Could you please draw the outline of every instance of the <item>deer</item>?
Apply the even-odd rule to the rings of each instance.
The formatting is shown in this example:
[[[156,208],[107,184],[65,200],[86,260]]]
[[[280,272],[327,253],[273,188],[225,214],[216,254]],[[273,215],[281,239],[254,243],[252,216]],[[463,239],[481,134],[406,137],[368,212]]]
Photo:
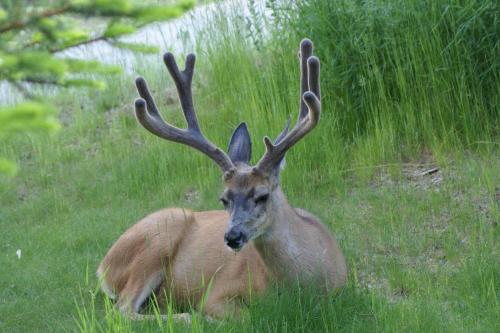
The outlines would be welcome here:
[[[166,208],[150,214],[129,228],[112,246],[98,267],[97,274],[103,292],[116,301],[116,305],[121,312],[129,314],[136,320],[148,317],[140,311],[151,297],[157,297],[159,303],[167,300],[166,294],[180,307],[193,306],[209,318],[220,318],[239,313],[243,305],[254,295],[262,295],[274,282],[311,284],[326,294],[346,284],[347,270],[344,257],[336,241],[319,219],[307,211],[290,205],[280,186],[280,175],[286,152],[316,127],[321,114],[320,80],[320,60],[313,54],[313,44],[308,38],[300,42],[300,102],[298,120],[290,131],[290,120],[274,142],[267,136],[264,137],[265,153],[255,165],[250,165],[252,147],[250,136],[246,123],[239,124],[230,138],[227,154],[207,139],[200,130],[192,99],[192,83],[195,61],[195,54],[187,54],[184,71],[179,69],[172,53],[165,53],[163,60],[175,84],[187,125],[185,130],[165,122],[160,114],[144,78],[138,77],[135,84],[140,97],[135,100],[135,114],[138,121],[146,130],[161,138],[189,146],[208,156],[221,169],[224,189],[220,197],[224,209],[198,212],[180,208]],[[174,314],[174,319],[186,320],[188,313]]]

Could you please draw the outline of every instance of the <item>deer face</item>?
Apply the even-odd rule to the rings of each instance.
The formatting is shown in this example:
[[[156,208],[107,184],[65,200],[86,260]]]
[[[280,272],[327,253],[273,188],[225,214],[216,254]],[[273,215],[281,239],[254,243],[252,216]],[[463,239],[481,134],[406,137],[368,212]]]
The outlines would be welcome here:
[[[224,174],[224,182],[225,188],[220,198],[221,202],[230,215],[227,230],[224,236],[224,241],[226,245],[235,251],[239,251],[247,242],[260,236],[266,232],[272,219],[268,218],[270,214],[270,208],[274,190],[279,186],[279,165],[270,172],[264,172],[258,168],[249,166],[249,161],[251,157],[251,140],[245,123],[241,123],[233,134],[229,144],[229,156],[235,167]],[[288,124],[283,132],[277,140],[284,136],[288,130]]]
[[[225,180],[225,189],[222,194],[220,199],[224,206],[230,215],[227,230],[224,236],[224,241],[226,245],[235,251],[239,251],[247,242],[260,236],[265,233],[272,219],[268,218],[273,191],[277,186],[276,180],[262,175],[256,169],[244,164],[239,164],[234,172]]]

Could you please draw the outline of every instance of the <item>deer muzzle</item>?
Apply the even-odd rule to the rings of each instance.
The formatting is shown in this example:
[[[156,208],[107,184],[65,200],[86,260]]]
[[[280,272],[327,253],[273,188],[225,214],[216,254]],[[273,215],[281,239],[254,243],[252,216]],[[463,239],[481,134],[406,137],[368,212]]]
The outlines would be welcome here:
[[[248,240],[248,236],[242,230],[239,226],[235,226],[227,231],[224,236],[224,241],[226,245],[234,251],[237,252],[242,249]]]

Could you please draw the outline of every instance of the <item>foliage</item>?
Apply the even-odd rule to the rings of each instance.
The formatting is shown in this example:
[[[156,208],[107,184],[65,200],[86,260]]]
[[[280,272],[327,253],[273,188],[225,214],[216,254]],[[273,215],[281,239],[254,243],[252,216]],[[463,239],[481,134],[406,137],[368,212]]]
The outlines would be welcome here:
[[[322,77],[323,107],[333,115],[326,120],[343,142],[351,143],[361,156],[372,150],[374,159],[380,162],[407,156],[425,149],[451,149],[462,146],[476,150],[492,145],[500,135],[499,91],[500,83],[500,43],[498,37],[498,5],[496,1],[420,1],[300,0],[293,7],[279,6],[280,1],[267,1],[273,17],[268,54],[263,60],[264,66],[287,68],[291,66],[282,55],[285,50],[292,49],[304,35],[314,41],[318,55],[322,61]],[[292,83],[283,73],[276,90],[281,92],[289,90]],[[260,49],[262,42],[255,42]]]
[[[312,37],[322,62],[323,113],[316,129],[289,152],[281,183],[292,205],[314,212],[335,235],[349,263],[349,285],[336,298],[320,299],[296,289],[292,292],[274,291],[253,303],[238,317],[210,324],[197,314],[191,327],[170,322],[131,322],[117,312],[112,303],[96,290],[95,268],[116,239],[135,221],[162,207],[184,207],[196,210],[219,209],[220,172],[209,159],[184,146],[166,142],[145,131],[133,118],[132,103],[136,95],[131,74],[104,79],[109,88],[104,95],[95,90],[56,94],[57,107],[68,111],[73,116],[56,137],[44,137],[37,141],[16,140],[11,148],[0,144],[0,155],[11,157],[21,153],[19,176],[0,180],[0,250],[0,332],[51,331],[120,332],[498,332],[499,314],[499,286],[500,155],[493,141],[496,116],[479,97],[494,103],[499,94],[486,88],[500,84],[495,75],[481,76],[471,68],[497,66],[493,58],[447,56],[442,31],[455,36],[466,27],[477,32],[483,17],[475,1],[434,1],[441,10],[424,20],[426,12],[405,13],[420,18],[401,25],[405,38],[390,30],[410,1],[351,1],[350,7],[337,6],[336,18],[328,21],[327,1],[317,2],[324,12],[305,6],[297,13],[276,1],[266,1],[275,18],[274,27],[288,24],[289,30],[260,29],[262,40],[247,39],[249,20],[240,20],[216,15],[196,33],[196,46],[185,48],[198,54],[193,87],[199,122],[206,136],[223,148],[237,124],[246,120],[252,136],[255,162],[263,151],[262,135],[277,135],[290,115],[295,118],[298,108],[297,40],[305,36]],[[178,125],[184,124],[176,99],[175,89],[161,60],[139,57],[134,71],[147,78],[156,98],[163,116]],[[450,61],[454,68],[442,77],[416,66],[411,81],[412,53],[425,46],[416,64]],[[486,38],[456,39],[455,48],[476,42],[476,52],[487,54],[497,46]],[[385,73],[378,89],[368,76],[370,89],[361,90],[360,75],[371,70]],[[357,36],[373,31],[369,37],[383,42],[385,36],[395,47],[365,48]],[[382,22],[369,15],[369,4],[378,5],[380,13],[391,12]],[[416,105],[433,101],[434,122]],[[385,87],[391,86],[392,96],[405,96],[396,103],[388,103]],[[459,119],[472,116],[479,113],[479,124],[469,124]],[[395,63],[382,67],[379,53],[389,56]],[[436,173],[420,175],[433,167],[440,168]],[[371,21],[385,28],[372,30]],[[409,107],[394,108],[405,101]],[[434,21],[440,12],[444,21]],[[441,90],[433,90],[433,84],[440,84]],[[469,131],[455,130],[468,125]],[[441,28],[432,30],[427,23]]]
[[[88,87],[96,89],[106,89],[104,81],[97,79],[95,75],[111,74],[120,72],[120,68],[102,64],[96,61],[81,60],[58,56],[58,53],[69,48],[98,41],[109,43],[116,47],[131,49],[142,52],[158,51],[146,45],[124,43],[119,41],[119,37],[133,32],[140,27],[155,21],[169,19],[180,15],[193,5],[193,1],[184,1],[168,6],[136,6],[131,0],[64,0],[38,3],[25,0],[21,1],[3,0],[0,4],[0,79],[19,89],[27,101],[16,105],[8,106],[0,106],[0,137],[3,141],[8,134],[35,130],[53,131],[58,128],[54,112],[54,107],[34,89],[34,85],[48,85],[64,87]],[[0,173],[5,172],[12,174],[15,170],[14,163],[0,158]],[[92,31],[85,28],[87,22],[99,23],[103,27],[96,32],[94,24],[90,24]]]

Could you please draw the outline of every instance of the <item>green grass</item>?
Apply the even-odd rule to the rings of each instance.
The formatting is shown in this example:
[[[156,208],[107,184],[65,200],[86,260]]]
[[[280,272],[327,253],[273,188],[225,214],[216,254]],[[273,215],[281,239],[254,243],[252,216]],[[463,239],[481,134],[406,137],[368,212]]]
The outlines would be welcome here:
[[[493,56],[498,50],[498,41],[492,41],[491,2],[435,2],[365,2],[334,2],[339,5],[331,8],[328,1],[302,1],[294,12],[275,10],[274,15],[291,28],[271,30],[271,40],[244,40],[248,26],[243,20],[239,32],[229,32],[222,18],[213,20],[213,25],[199,34],[194,92],[200,124],[208,137],[224,148],[237,123],[247,120],[254,144],[254,162],[263,151],[262,135],[277,135],[290,115],[294,120],[298,109],[298,66],[296,56],[298,42],[303,35],[312,38],[322,62],[323,114],[318,128],[289,152],[281,181],[291,203],[314,212],[334,232],[347,258],[350,271],[349,285],[334,298],[322,299],[309,290],[274,290],[254,301],[240,318],[212,324],[197,315],[191,326],[163,323],[132,323],[115,313],[110,303],[97,291],[94,272],[100,260],[119,235],[142,216],[162,207],[177,206],[200,210],[220,208],[217,199],[221,189],[219,169],[205,157],[185,147],[155,138],[139,126],[133,116],[133,77],[110,77],[107,92],[66,91],[56,96],[65,125],[59,134],[50,138],[24,137],[0,145],[0,155],[17,160],[20,173],[13,179],[0,178],[0,332],[59,331],[110,332],[120,331],[317,332],[331,331],[438,332],[494,332],[500,328],[499,285],[500,155],[498,149],[498,61]],[[138,61],[137,72],[146,77],[165,118],[180,126],[185,126],[165,67],[154,58]],[[439,166],[438,174],[417,175],[432,166]],[[312,11],[311,3],[324,8]],[[16,256],[16,249],[23,251],[20,260]]]

